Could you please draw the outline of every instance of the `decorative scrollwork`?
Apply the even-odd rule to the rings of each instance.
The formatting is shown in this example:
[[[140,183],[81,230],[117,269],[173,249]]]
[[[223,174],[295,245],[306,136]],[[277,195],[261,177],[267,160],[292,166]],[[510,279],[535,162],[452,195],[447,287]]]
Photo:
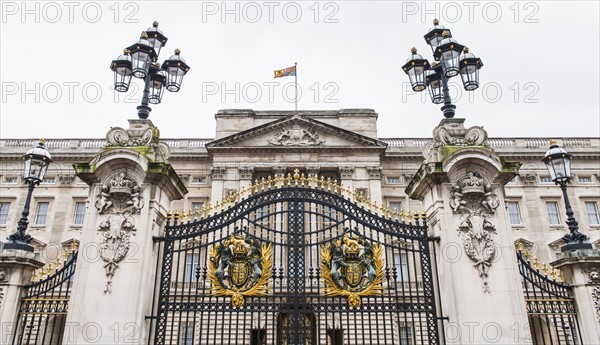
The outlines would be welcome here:
[[[325,284],[325,295],[346,297],[348,305],[355,310],[362,304],[361,297],[382,295],[383,291],[384,265],[381,244],[373,244],[367,239],[358,235],[351,236],[346,233],[341,238],[321,248],[321,267]]]
[[[213,286],[212,295],[217,296],[230,296],[232,307],[241,308],[245,303],[245,296],[267,296],[269,291],[268,286],[272,278],[273,256],[272,245],[261,243],[258,239],[246,236],[242,233],[232,235],[221,243],[211,247],[209,278]]]

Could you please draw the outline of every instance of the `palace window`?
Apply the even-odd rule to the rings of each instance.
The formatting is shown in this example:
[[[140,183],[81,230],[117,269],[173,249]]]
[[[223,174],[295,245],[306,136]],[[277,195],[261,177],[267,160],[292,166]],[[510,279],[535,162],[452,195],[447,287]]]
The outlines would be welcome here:
[[[76,225],[83,225],[84,221],[85,213],[85,202],[77,202],[75,203],[74,214],[74,219],[73,224]]]
[[[203,207],[204,203],[202,202],[192,202],[191,205],[191,211],[194,212],[198,211],[200,213]]]
[[[188,282],[197,282],[197,276],[196,276],[199,266],[199,253],[190,253],[186,254],[185,277],[185,281]]]
[[[0,202],[0,225],[4,225],[7,224],[8,218],[8,214],[10,206],[10,203],[8,202]]]
[[[40,202],[37,204],[37,208],[35,218],[35,225],[45,225],[49,206],[49,202]]]
[[[521,217],[519,203],[517,202],[508,202],[508,211],[511,225],[517,225],[521,224]]]
[[[392,184],[399,184],[400,182],[400,177],[398,176],[388,176],[387,179],[387,183]]]
[[[180,324],[180,328],[179,345],[193,345],[194,343],[194,323],[192,322],[183,322]]]
[[[55,184],[56,182],[56,181],[55,177],[46,177],[40,182],[43,184]]]
[[[401,327],[399,328],[400,336],[400,344],[412,345],[414,342],[413,335],[413,331],[412,327]]]
[[[553,182],[550,176],[540,176],[540,182],[543,183],[551,183]]]
[[[396,269],[396,281],[408,282],[409,278],[408,255],[405,253],[394,253],[394,258],[393,256],[395,271]]]
[[[17,182],[17,178],[15,177],[5,177],[5,178],[4,182],[8,184],[16,184]]]
[[[592,181],[591,177],[587,176],[589,177],[578,177],[578,182],[583,183],[591,183]]]
[[[207,184],[207,178],[205,176],[201,177],[197,176],[192,178],[192,184]]]
[[[589,224],[592,225],[599,225],[600,221],[598,212],[598,208],[597,203],[592,201],[593,202],[585,202],[586,210],[588,218]]]
[[[397,209],[398,214],[401,212],[402,208],[402,203],[397,201],[393,201],[395,202],[389,202],[389,206],[392,213],[393,215],[395,209],[396,211]]]
[[[548,218],[549,224],[554,225],[560,225],[560,219],[558,211],[558,206],[557,202],[551,201],[550,202],[546,202],[546,206],[548,215]]]

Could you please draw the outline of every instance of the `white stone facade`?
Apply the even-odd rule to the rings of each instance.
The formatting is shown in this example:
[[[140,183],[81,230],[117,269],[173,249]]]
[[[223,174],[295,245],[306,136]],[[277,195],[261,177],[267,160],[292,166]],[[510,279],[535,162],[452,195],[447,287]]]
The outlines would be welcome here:
[[[409,199],[405,189],[425,159],[423,153],[430,139],[425,136],[420,138],[377,138],[377,113],[368,109],[346,109],[338,111],[314,111],[294,113],[285,111],[222,110],[216,114],[217,124],[215,139],[191,138],[162,139],[172,151],[169,160],[189,192],[184,199],[171,203],[172,210],[188,210],[222,199],[228,191],[244,187],[259,177],[289,172],[297,168],[309,173],[330,176],[347,186],[368,192],[371,200],[407,210],[422,211],[421,201]],[[512,213],[512,237],[536,246],[536,254],[543,262],[555,261],[560,252],[561,238],[568,230],[565,224],[564,203],[559,188],[547,180],[548,174],[541,159],[548,147],[549,138],[491,138],[487,141],[503,160],[522,164],[518,175],[505,186],[505,213]],[[54,159],[44,182],[34,190],[28,232],[35,238],[33,243],[41,261],[51,261],[73,240],[82,237],[84,219],[96,208],[88,203],[89,186],[75,176],[72,164],[89,161],[107,142],[103,139],[76,138],[72,139],[48,139],[47,146]],[[573,180],[569,187],[569,193],[580,228],[597,247],[600,242],[600,226],[597,221],[600,211],[600,138],[556,138],[559,144],[575,156],[573,163]],[[20,156],[35,144],[35,139],[1,139],[0,144],[0,202],[3,206],[0,216],[0,242],[15,230],[26,196],[21,179],[22,161]],[[45,217],[37,212],[39,203],[46,203],[47,208]]]

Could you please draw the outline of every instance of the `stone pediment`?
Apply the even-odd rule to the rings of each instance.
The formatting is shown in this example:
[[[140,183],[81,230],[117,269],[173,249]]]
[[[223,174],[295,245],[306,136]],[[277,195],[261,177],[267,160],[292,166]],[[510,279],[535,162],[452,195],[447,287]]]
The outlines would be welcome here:
[[[320,150],[324,149],[347,150],[385,150],[387,144],[377,139],[371,138],[319,121],[298,115],[288,117],[252,128],[211,142],[206,145],[207,151],[238,150],[248,149],[273,150],[291,149],[296,150]]]

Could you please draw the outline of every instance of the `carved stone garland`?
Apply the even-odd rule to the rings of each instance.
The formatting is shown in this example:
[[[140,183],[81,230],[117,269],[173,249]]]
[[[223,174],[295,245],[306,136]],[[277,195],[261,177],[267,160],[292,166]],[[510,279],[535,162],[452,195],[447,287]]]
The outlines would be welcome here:
[[[102,234],[102,238],[100,244],[101,258],[105,263],[105,268],[107,279],[106,286],[104,292],[111,293],[112,284],[112,280],[120,262],[125,258],[130,248],[130,237],[136,230],[133,218],[132,216],[139,213],[143,207],[144,203],[142,195],[142,189],[135,180],[128,176],[126,170],[121,170],[117,176],[101,187],[101,192],[98,194],[95,206],[104,217],[98,226],[98,232]]]
[[[497,244],[491,235],[497,233],[495,225],[491,223],[490,218],[494,213],[499,204],[498,199],[496,194],[492,192],[490,184],[485,183],[483,178],[476,172],[470,172],[465,176],[460,178],[452,188],[452,193],[450,201],[450,205],[454,213],[460,214],[460,222],[458,228],[459,233],[463,240],[463,244],[465,252],[474,265],[483,281],[483,292],[490,293],[488,282],[488,272],[497,253]]]
[[[5,284],[6,282],[7,284],[9,280],[8,271],[4,269],[0,269],[0,283]],[[0,306],[1,306],[3,301],[4,295],[4,288],[2,287],[0,287]]]
[[[597,319],[600,323],[600,269],[596,267],[586,267],[584,271],[588,276],[587,283],[594,287],[591,293],[593,304]]]

